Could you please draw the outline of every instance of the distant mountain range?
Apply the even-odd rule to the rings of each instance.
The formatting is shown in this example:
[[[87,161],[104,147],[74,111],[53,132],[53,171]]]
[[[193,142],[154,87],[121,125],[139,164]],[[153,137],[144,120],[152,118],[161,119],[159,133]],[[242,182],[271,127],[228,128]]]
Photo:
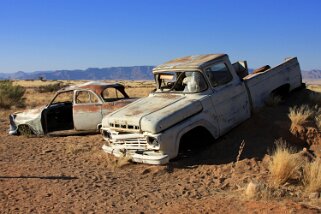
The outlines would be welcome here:
[[[40,78],[48,80],[149,80],[153,79],[152,70],[155,66],[132,66],[128,67],[120,67],[98,68],[89,68],[85,70],[67,70],[45,71],[25,72],[21,71],[14,73],[0,73],[0,80],[9,79],[23,80],[28,79],[38,79]],[[317,80],[321,80],[321,70],[315,70],[306,71],[302,71],[302,75],[305,82],[312,82]]]
[[[302,71],[302,75],[303,79],[310,80],[317,80],[319,79],[320,81],[321,77],[321,70],[319,70],[313,69],[315,70],[306,71]]]
[[[152,70],[155,66],[132,66],[130,67],[120,67],[98,68],[89,68],[85,70],[64,70],[48,71],[44,71],[26,72],[20,71],[13,73],[0,73],[0,80],[9,79],[21,80],[32,79],[40,79],[40,78],[48,80],[149,80],[153,79]]]

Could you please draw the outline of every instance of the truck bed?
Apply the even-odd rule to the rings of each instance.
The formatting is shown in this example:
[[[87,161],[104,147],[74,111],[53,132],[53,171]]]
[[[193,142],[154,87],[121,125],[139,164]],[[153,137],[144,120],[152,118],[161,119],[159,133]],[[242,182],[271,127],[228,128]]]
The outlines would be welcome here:
[[[254,74],[249,74],[243,78],[251,99],[252,108],[256,108],[261,107],[265,104],[265,102],[273,92],[278,92],[276,91],[281,89],[291,91],[296,88],[300,87],[302,83],[302,78],[301,73],[300,66],[296,57],[288,59],[284,62],[278,65],[263,72]]]

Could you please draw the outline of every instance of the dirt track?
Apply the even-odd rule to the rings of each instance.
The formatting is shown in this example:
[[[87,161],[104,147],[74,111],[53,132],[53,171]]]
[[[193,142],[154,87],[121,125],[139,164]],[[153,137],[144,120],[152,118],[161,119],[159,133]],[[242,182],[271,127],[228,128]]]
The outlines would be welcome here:
[[[298,97],[293,96],[288,101],[277,107],[264,108],[261,112],[214,143],[196,151],[193,147],[181,153],[180,157],[166,166],[153,166],[133,163],[125,164],[109,155],[102,152],[101,147],[104,142],[100,135],[57,137],[30,138],[22,136],[7,136],[8,122],[6,117],[1,117],[0,136],[0,213],[104,213],[108,212],[137,213],[266,213],[317,213],[321,212],[317,207],[321,204],[319,200],[313,201],[303,194],[300,186],[293,190],[292,186],[287,186],[274,190],[273,194],[258,200],[247,198],[244,193],[244,189],[250,181],[261,183],[268,183],[267,156],[267,150],[272,149],[274,140],[280,137],[301,147],[304,144],[289,133],[290,122],[287,118],[288,106],[293,104]],[[242,139],[246,142],[241,156],[241,160],[233,167]],[[3,116],[9,112],[2,112]]]

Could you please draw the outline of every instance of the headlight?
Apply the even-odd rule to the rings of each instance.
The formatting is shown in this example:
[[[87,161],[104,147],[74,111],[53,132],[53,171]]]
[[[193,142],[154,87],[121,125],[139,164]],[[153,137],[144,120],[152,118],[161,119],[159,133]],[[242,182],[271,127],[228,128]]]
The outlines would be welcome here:
[[[147,143],[151,146],[159,148],[160,144],[159,143],[155,138],[151,137],[147,137]]]
[[[105,130],[104,129],[102,133],[105,138],[111,139],[112,137],[111,138],[111,133]]]
[[[16,117],[16,115],[15,114],[11,114],[10,116],[9,114],[9,119],[10,125],[11,125],[15,126],[15,122],[14,121]]]

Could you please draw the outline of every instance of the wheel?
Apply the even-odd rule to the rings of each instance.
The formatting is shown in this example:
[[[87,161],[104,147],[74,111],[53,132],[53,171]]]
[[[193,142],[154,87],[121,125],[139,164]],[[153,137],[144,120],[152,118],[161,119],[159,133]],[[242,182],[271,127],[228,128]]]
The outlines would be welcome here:
[[[18,128],[18,133],[22,135],[30,137],[30,136],[34,135],[32,131],[28,125],[22,124],[24,125],[20,125]]]

